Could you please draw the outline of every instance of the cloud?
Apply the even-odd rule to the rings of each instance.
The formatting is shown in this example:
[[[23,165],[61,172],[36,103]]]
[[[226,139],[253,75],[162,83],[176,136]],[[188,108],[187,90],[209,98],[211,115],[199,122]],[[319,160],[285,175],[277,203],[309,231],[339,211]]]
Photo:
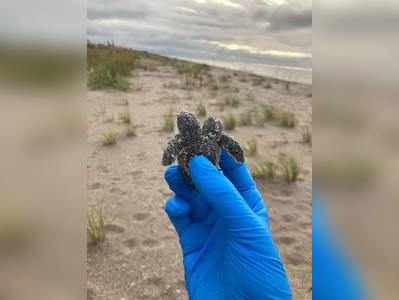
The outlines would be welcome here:
[[[191,14],[197,14],[199,13],[195,10],[190,8],[180,6],[175,9],[188,13],[187,12]]]
[[[210,44],[215,45],[222,48],[234,51],[242,51],[247,52],[251,54],[255,54],[267,56],[283,57],[292,58],[310,58],[313,56],[312,55],[308,53],[289,51],[285,51],[269,49],[270,50],[264,50],[249,46],[245,45],[231,44],[227,44],[215,41],[211,41]]]
[[[226,6],[234,8],[237,8],[242,9],[243,7],[242,5],[236,2],[235,2],[228,0],[213,0],[213,2]]]
[[[269,15],[268,21],[271,25],[267,29],[273,31],[283,30],[296,29],[312,27],[312,8],[298,8],[287,5],[282,5],[284,6],[279,7]]]
[[[201,4],[210,5],[214,4],[218,4],[232,8],[242,9],[243,7],[241,4],[236,1],[226,0],[194,0],[196,3]]]
[[[98,1],[89,6],[87,12],[87,16],[89,20],[115,19],[143,19],[147,17],[151,12],[148,6],[143,3],[139,3],[136,5],[130,5],[124,1],[115,1],[116,3],[112,5],[106,5]]]
[[[159,1],[137,0],[120,0],[116,1],[98,0],[88,0],[88,38],[94,41],[114,40],[119,45],[150,51],[164,55],[197,59],[210,59],[222,61],[233,61],[252,62],[305,67],[311,65],[311,58],[309,44],[311,37],[311,31],[297,31],[310,22],[306,10],[306,6],[291,5],[288,1],[293,2],[297,1],[301,2],[310,0],[249,0],[245,1],[229,0],[169,0]]]

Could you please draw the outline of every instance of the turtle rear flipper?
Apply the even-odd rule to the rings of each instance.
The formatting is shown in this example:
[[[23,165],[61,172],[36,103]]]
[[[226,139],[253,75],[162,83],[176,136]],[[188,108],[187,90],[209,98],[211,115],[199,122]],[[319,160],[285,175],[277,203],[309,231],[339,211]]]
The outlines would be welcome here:
[[[231,137],[224,134],[222,134],[222,135],[219,142],[220,146],[228,151],[237,161],[241,163],[245,161],[244,152],[243,150],[237,141],[236,141]]]
[[[175,161],[178,154],[181,150],[182,146],[179,136],[178,134],[176,137],[169,141],[167,147],[164,152],[163,155],[162,160],[162,164],[165,166],[172,164]]]

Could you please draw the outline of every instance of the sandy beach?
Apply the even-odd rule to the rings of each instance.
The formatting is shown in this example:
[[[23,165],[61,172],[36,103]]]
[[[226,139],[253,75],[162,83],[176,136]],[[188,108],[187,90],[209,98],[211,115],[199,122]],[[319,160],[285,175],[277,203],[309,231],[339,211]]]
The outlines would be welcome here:
[[[312,180],[312,147],[302,141],[303,128],[312,124],[312,85],[293,83],[253,75],[243,72],[211,67],[208,72],[219,87],[217,91],[213,91],[206,85],[189,89],[182,87],[182,77],[169,65],[156,66],[138,70],[128,79],[131,87],[127,92],[104,90],[89,90],[87,96],[89,154],[88,163],[88,208],[102,208],[105,220],[106,240],[100,245],[88,245],[88,299],[135,299],[167,299],[180,300],[187,299],[180,250],[174,230],[162,208],[171,193],[162,177],[165,169],[161,164],[161,156],[167,142],[175,133],[162,130],[165,115],[185,110],[195,113],[200,103],[205,106],[208,114],[221,118],[228,115],[238,117],[249,110],[255,111],[264,104],[295,114],[296,128],[285,128],[268,122],[262,126],[238,126],[229,133],[243,145],[255,139],[257,144],[257,154],[247,159],[250,167],[263,160],[276,158],[282,153],[295,157],[299,163],[301,170],[297,182],[289,183],[282,179],[259,180],[258,184],[270,213],[270,226],[286,267],[294,293],[294,299],[311,299],[311,202]],[[104,133],[116,133],[116,145],[104,146]],[[223,102],[227,95],[232,94],[240,101],[237,105],[228,105]],[[134,128],[134,134],[129,134],[129,128]]]

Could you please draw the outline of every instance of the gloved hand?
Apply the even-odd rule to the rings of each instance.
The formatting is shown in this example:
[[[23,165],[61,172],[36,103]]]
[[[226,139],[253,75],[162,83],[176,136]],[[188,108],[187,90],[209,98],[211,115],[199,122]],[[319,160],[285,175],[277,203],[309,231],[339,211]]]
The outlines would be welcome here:
[[[191,160],[189,165],[192,178],[197,190],[190,187],[183,179],[179,166],[168,167],[164,177],[175,194],[167,201],[165,209],[178,234],[183,254],[186,284],[190,299],[195,300],[247,299],[251,300],[284,299],[292,299],[291,292],[286,273],[276,247],[273,243],[268,223],[268,214],[266,208],[246,165],[239,164],[224,150],[221,157],[221,172],[205,156],[196,156]]]
[[[313,196],[312,215],[312,247],[313,265],[312,263],[313,284],[312,299],[317,300],[328,300],[343,299],[360,300],[373,299],[366,287],[364,279],[358,266],[345,250],[344,244],[334,231],[329,219],[326,208],[315,193]]]

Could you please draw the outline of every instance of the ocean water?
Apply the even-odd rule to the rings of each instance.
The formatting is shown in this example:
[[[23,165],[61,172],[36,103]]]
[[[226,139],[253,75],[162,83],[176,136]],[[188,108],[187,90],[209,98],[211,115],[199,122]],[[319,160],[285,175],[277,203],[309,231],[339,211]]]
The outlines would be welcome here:
[[[272,65],[257,63],[226,62],[214,60],[197,60],[182,58],[183,59],[220,67],[248,72],[264,76],[295,82],[303,83],[308,84],[312,84],[312,69],[300,68],[286,66],[276,65]]]

